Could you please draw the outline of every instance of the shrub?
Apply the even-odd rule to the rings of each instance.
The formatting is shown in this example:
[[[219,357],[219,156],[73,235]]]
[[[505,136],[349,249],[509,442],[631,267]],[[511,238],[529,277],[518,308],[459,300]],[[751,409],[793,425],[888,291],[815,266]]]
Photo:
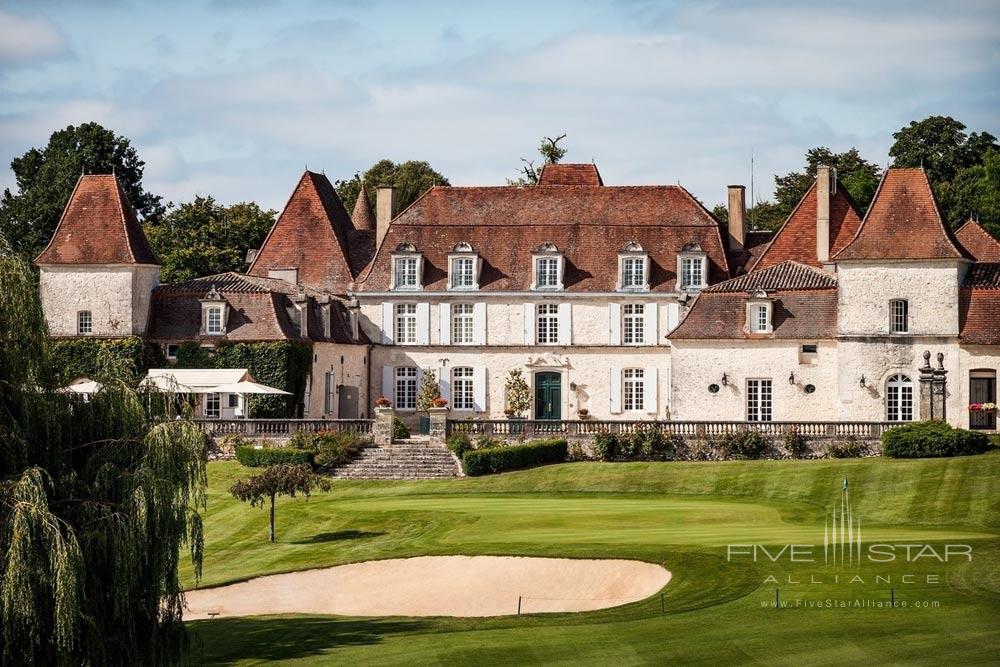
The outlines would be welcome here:
[[[393,440],[399,440],[408,439],[410,436],[410,432],[402,421],[397,417],[393,417]]]
[[[605,433],[600,433],[595,437],[594,451],[595,457],[603,461],[614,461],[618,460],[619,445],[618,436],[613,434]]]
[[[565,461],[568,451],[567,440],[559,438],[555,439],[530,441],[526,443],[512,446],[470,450],[463,455],[462,462],[466,475],[475,476]]]
[[[596,458],[606,461],[663,461],[672,460],[682,440],[679,436],[667,435],[658,427],[651,425],[641,425],[632,433],[613,435],[615,434],[601,433],[596,436],[594,449]]]
[[[465,452],[471,450],[472,448],[468,435],[463,432],[453,432],[446,440],[446,445],[451,452],[452,452],[460,459],[462,458]]]
[[[318,441],[317,450],[315,456],[315,464],[320,467],[333,467],[342,465],[354,459],[370,440],[360,437],[355,433],[347,431],[335,432],[328,431],[320,433],[321,437]]]
[[[792,430],[788,431],[784,434],[784,446],[789,455],[795,459],[799,459],[806,458],[810,451],[808,440],[798,430],[793,428]]]
[[[759,432],[746,429],[741,429],[735,432],[725,435],[721,441],[722,449],[727,458],[742,460],[759,459],[767,447],[767,441]]]
[[[245,447],[236,447],[236,458],[243,465],[249,467],[263,467],[280,464],[290,464],[294,465],[305,464],[313,465],[314,456],[312,452],[289,448],[259,448]]]
[[[882,434],[883,452],[884,456],[896,458],[915,458],[957,456],[984,453],[989,447],[989,440],[984,434],[962,429],[954,429],[945,422],[932,420],[908,424],[887,430]]]
[[[475,449],[485,449],[496,448],[505,446],[505,442],[500,439],[493,436],[481,435],[475,440]]]
[[[839,443],[832,443],[828,445],[827,450],[828,457],[833,458],[858,458],[864,455],[864,447],[857,439],[850,437]]]

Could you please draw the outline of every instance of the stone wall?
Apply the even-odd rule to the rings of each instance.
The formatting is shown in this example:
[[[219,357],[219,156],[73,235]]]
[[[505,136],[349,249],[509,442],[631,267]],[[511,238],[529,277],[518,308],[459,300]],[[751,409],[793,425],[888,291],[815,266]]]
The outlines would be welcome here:
[[[159,267],[130,265],[126,266],[65,266],[43,267],[40,271],[40,295],[51,336],[77,336],[77,315],[79,311],[91,310],[94,336],[115,336],[144,335],[148,324],[151,293],[157,283]]]
[[[313,343],[313,361],[310,377],[310,390],[308,412],[308,418],[364,418],[369,415],[372,407],[368,387],[367,346],[361,345],[326,343]],[[352,390],[357,392],[358,415],[340,415],[340,405],[338,385],[346,385],[344,391]],[[333,372],[333,393],[330,399],[331,410],[327,411],[326,390],[326,372]]]

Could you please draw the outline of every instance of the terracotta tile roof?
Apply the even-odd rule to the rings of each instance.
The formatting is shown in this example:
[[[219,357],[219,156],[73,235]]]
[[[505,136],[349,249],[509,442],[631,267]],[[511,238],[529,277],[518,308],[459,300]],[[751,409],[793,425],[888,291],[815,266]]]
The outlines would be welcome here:
[[[539,174],[538,185],[549,186],[565,186],[569,185],[588,186],[604,186],[603,181],[595,164],[584,163],[580,164],[567,164],[547,164],[543,166]]]
[[[367,264],[374,249],[369,249],[356,242],[354,226],[326,175],[305,171],[282,212],[267,236],[248,273],[255,276],[267,277],[269,270],[298,268],[298,281],[309,286],[341,294],[346,293],[358,270]]]
[[[959,291],[960,321],[960,338],[963,342],[986,345],[1000,345],[1000,281],[991,288],[974,288],[964,287]]]
[[[727,250],[730,266],[734,274],[739,275],[747,272],[759,259],[766,250],[774,235],[772,230],[748,230],[745,235],[744,248],[740,251]],[[728,229],[722,227],[723,234],[728,234]]]
[[[928,178],[922,168],[887,169],[858,232],[848,245],[835,255],[835,260],[938,259],[967,259],[971,257],[954,239],[941,218]]]
[[[37,264],[161,264],[149,245],[133,210],[115,175],[82,175],[75,186],[51,240],[35,260]]]
[[[301,290],[309,297],[308,324],[309,338],[302,337],[296,330],[288,311],[292,306],[292,298],[301,288],[281,280],[253,277],[235,273],[225,273],[195,279],[187,282],[159,286],[153,293],[149,338],[164,341],[266,341],[289,340],[351,343],[343,300],[331,297],[331,334],[329,338],[324,336],[319,304],[315,300],[324,294],[308,288]],[[201,299],[214,287],[230,306],[226,334],[222,336],[201,336]]]
[[[964,287],[989,288],[1000,288],[1000,262],[994,262],[990,263],[982,262],[977,262],[971,266],[965,277]],[[997,313],[998,323],[1000,327],[1000,313]]]
[[[955,236],[964,249],[979,262],[1000,262],[1000,240],[995,238],[974,220],[970,219],[955,232]]]
[[[817,239],[817,188],[814,182],[778,231],[751,270],[763,269],[787,260],[793,260],[819,268],[821,264],[818,260],[816,251]],[[830,195],[830,255],[833,256],[841,250],[853,239],[861,224],[861,217],[855,205],[843,187],[837,187],[836,192]]]
[[[773,266],[736,277],[706,288],[703,292],[738,292],[743,293],[759,290],[807,290],[836,288],[837,281],[835,276],[822,270],[794,261],[789,260]]]
[[[676,255],[686,243],[698,243],[708,255],[710,283],[724,279],[730,275],[718,223],[690,193],[677,186],[609,187],[569,186],[433,187],[394,220],[370,267],[361,278],[360,292],[384,291],[390,288],[391,252],[402,243],[412,243],[424,256],[424,287],[431,290],[444,290],[447,282],[447,255],[456,244],[467,241],[484,258],[480,287],[488,291],[529,290],[532,280],[531,253],[543,243],[550,242],[566,255],[564,285],[568,291],[614,291],[617,281],[618,253],[629,241],[636,241],[651,254],[651,290],[672,291],[676,280]]]
[[[351,218],[353,225],[356,230],[376,230],[376,221],[368,202],[367,197],[366,190],[362,182]]]
[[[667,336],[671,340],[721,339],[757,339],[802,340],[831,339],[836,337],[837,302],[837,289],[828,288],[802,291],[790,290],[779,290],[769,294],[773,299],[773,334],[751,334],[746,331],[746,303],[749,295],[744,292],[714,292],[704,291],[697,297],[679,326]]]

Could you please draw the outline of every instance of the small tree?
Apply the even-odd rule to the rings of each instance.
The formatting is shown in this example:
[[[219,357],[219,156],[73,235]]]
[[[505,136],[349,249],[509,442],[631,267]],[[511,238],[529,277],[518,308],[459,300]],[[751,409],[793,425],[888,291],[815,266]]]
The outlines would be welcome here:
[[[420,389],[416,401],[416,406],[419,411],[428,411],[433,405],[434,400],[440,398],[440,392],[435,370],[430,369],[423,370]]]
[[[308,498],[313,489],[317,488],[328,492],[331,484],[321,476],[314,474],[310,466],[306,464],[280,464],[267,467],[262,474],[250,477],[246,481],[237,480],[230,490],[233,497],[243,502],[248,502],[253,506],[263,506],[266,500],[270,500],[270,542],[275,542],[275,498],[279,495],[287,495],[293,497],[300,492]]]
[[[505,386],[508,411],[514,415],[519,416],[531,406],[531,393],[530,388],[524,378],[521,370],[516,368],[509,371]]]

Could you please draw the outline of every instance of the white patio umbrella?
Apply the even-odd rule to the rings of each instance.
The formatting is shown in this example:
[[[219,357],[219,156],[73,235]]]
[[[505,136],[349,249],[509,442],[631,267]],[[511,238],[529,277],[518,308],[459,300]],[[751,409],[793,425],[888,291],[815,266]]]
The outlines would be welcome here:
[[[209,389],[213,393],[232,393],[244,395],[251,394],[292,395],[286,391],[271,387],[252,381],[243,380],[243,381],[216,386]]]
[[[83,379],[70,385],[56,390],[60,393],[73,393],[87,395],[96,394],[99,390],[103,388],[103,384],[87,379]]]

